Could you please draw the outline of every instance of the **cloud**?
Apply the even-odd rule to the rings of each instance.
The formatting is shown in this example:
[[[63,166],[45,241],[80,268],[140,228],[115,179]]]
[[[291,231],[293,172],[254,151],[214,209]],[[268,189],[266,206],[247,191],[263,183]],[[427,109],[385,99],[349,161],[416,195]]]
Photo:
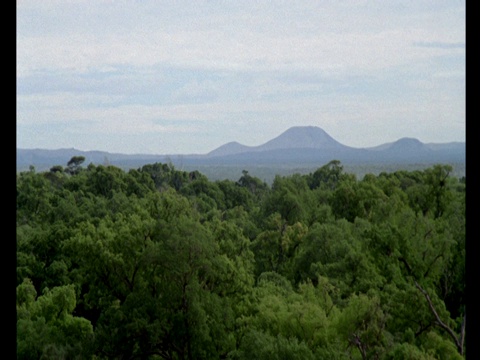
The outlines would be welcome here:
[[[435,41],[429,42],[423,41],[419,41],[413,43],[414,46],[419,47],[435,49],[465,49],[465,43],[461,42],[445,42]]]
[[[60,36],[52,36],[37,38],[25,37],[17,39],[17,76],[24,77],[34,72],[49,70],[71,73],[87,73],[95,69],[99,71],[113,67],[128,66],[138,69],[146,69],[160,65],[181,68],[238,71],[293,71],[308,70],[326,74],[351,73],[369,73],[424,60],[439,53],[431,52],[427,53],[422,49],[439,50],[463,50],[462,45],[457,43],[419,42],[415,40],[426,36],[419,31],[407,35],[401,31],[394,30],[375,33],[360,33],[350,34],[324,33],[313,36],[290,35],[281,37],[245,32],[235,40],[218,31],[165,33],[151,34],[147,39],[140,36],[105,36],[99,39],[92,36],[77,36],[66,39]]]
[[[151,67],[157,65],[175,66],[185,68],[245,71],[285,70],[290,69],[320,71],[327,73],[359,71],[376,71],[423,59],[428,55],[419,48],[454,50],[459,48],[457,32],[451,32],[449,27],[438,27],[433,31],[427,27],[419,27],[419,22],[389,13],[392,9],[387,6],[373,8],[361,3],[349,2],[338,7],[327,3],[321,6],[311,1],[301,7],[287,2],[279,2],[277,6],[259,5],[249,8],[253,4],[221,7],[202,3],[198,6],[182,9],[181,5],[165,7],[150,2],[140,3],[102,2],[96,5],[80,6],[81,1],[63,5],[53,2],[38,9],[47,17],[45,28],[54,27],[51,31],[35,33],[21,30],[17,37],[17,73],[20,77],[30,72],[45,69],[53,69],[71,72],[87,72],[93,68],[107,68],[113,66]],[[58,12],[59,18],[53,18],[46,9],[64,9]],[[51,24],[55,21],[64,25],[64,31]],[[365,8],[378,13],[374,17]],[[71,18],[73,8],[78,19]],[[405,22],[412,25],[405,32]]]

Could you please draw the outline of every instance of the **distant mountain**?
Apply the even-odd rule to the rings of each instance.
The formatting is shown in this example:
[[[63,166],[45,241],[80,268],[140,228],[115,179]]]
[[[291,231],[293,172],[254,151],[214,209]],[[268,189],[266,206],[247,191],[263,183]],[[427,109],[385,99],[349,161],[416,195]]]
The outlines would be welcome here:
[[[308,126],[303,127],[292,127],[277,137],[264,144],[257,147],[257,151],[267,151],[281,149],[297,149],[302,148],[319,149],[323,150],[328,149],[340,149],[346,147],[335,140],[322,129],[318,127]]]
[[[208,153],[207,156],[211,157],[222,156],[237,154],[246,152],[253,151],[254,147],[250,147],[245,145],[243,145],[237,142],[229,142]]]
[[[329,150],[348,148],[338,142],[329,135],[321,128],[312,126],[305,126],[303,127],[292,127],[277,137],[259,146],[247,146],[240,144],[237,142],[231,142],[221,146],[207,154],[210,157],[227,156],[236,154],[256,152],[264,152],[273,150],[296,149],[302,149],[306,148],[310,149]]]
[[[421,151],[426,150],[441,151],[445,150],[449,150],[456,151],[460,149],[465,149],[465,142],[432,143],[421,143],[418,139],[405,137],[398,140],[394,142],[388,143],[383,144],[378,146],[366,148],[364,149],[377,151],[380,150],[391,150],[395,149],[400,150],[404,150],[417,149]]]
[[[463,142],[451,142],[447,143],[428,143],[424,144],[430,149],[433,150],[437,150],[446,151],[450,150],[454,151],[461,150],[465,151],[465,145],[467,145]]]
[[[74,156],[85,156],[85,164],[116,165],[126,167],[135,167],[139,163],[151,163],[164,161],[165,156],[146,154],[130,154],[112,153],[101,151],[84,151],[73,148],[56,149],[52,150],[44,149],[23,149],[19,148],[16,152],[16,163],[17,171],[27,170],[32,165],[39,171],[47,170],[56,165],[66,166],[69,160]]]
[[[429,151],[428,147],[423,143],[418,140],[419,139],[405,137],[398,140],[394,142],[385,144],[372,148],[368,148],[366,149],[381,151]]]
[[[437,163],[452,164],[465,164],[465,142],[455,142],[440,144],[426,144],[414,138],[402,138],[394,142],[368,148],[354,148],[341,144],[319,127],[307,126],[305,127],[292,127],[266,143],[256,146],[246,146],[234,141],[225,144],[204,155],[187,155],[117,154],[99,151],[82,151],[71,148],[67,149],[48,150],[40,149],[17,149],[17,171],[26,170],[32,164],[38,171],[47,170],[55,165],[65,166],[72,156],[86,156],[85,164],[109,164],[125,168],[137,168],[147,164],[156,162],[171,163],[180,168],[184,166],[191,168],[198,166],[274,166],[278,167],[297,166],[318,167],[332,160],[339,160],[345,164],[355,165],[424,164],[433,164]]]
[[[465,143],[459,142],[454,142],[439,144],[429,144],[423,143],[417,139],[413,138],[402,138],[394,142],[383,144],[376,147],[366,149],[370,154],[371,160],[377,160],[383,162],[396,162],[405,163],[409,161],[419,163],[465,163],[466,151]]]
[[[318,127],[307,126],[305,127],[292,127],[277,137],[259,146],[247,146],[234,142],[223,145],[209,153],[206,158],[202,159],[202,163],[245,164],[255,164],[260,165],[271,164],[294,163],[305,164],[324,163],[336,159],[348,164],[386,164],[390,163],[411,164],[456,163],[465,163],[465,143],[425,144],[417,139],[405,137],[394,142],[368,148],[356,148],[344,145],[334,139],[322,129]]]

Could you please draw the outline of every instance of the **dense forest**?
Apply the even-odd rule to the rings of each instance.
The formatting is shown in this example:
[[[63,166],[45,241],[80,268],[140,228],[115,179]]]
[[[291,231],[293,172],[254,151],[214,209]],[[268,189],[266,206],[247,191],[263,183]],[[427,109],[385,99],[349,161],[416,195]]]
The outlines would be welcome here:
[[[438,164],[424,170],[385,172],[358,177],[345,171],[340,161],[334,160],[308,174],[278,175],[270,185],[244,171],[238,180],[210,180],[198,171],[179,171],[171,164],[154,163],[126,171],[112,165],[85,165],[83,156],[75,156],[66,164],[52,167],[49,171],[37,172],[33,167],[16,175],[16,325],[17,359],[433,359],[463,359],[466,353],[465,330],[465,178],[452,177],[450,165]]]

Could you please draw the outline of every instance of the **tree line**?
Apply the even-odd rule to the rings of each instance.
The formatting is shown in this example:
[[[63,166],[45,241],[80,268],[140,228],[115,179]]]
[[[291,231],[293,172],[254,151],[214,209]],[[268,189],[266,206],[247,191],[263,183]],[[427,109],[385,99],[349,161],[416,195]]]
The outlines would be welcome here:
[[[465,179],[451,176],[451,166],[439,164],[423,170],[368,174],[361,179],[345,171],[337,159],[306,175],[276,176],[271,186],[244,171],[238,181],[224,180],[211,181],[198,171],[179,171],[171,164],[154,163],[126,171],[111,165],[83,165],[85,158],[78,156],[45,172],[36,172],[34,167],[16,175],[16,275],[17,359],[298,359],[461,359],[465,357]]]

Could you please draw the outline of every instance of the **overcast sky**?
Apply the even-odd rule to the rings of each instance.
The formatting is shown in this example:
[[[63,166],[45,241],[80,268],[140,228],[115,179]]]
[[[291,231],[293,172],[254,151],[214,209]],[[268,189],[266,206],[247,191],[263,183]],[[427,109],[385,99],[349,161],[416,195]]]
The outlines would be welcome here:
[[[382,0],[254,1],[46,0],[17,0],[17,148],[71,148],[126,153],[179,154],[206,153],[230,141],[237,141],[245,145],[259,145],[277,136],[292,126],[318,126],[342,144],[355,147],[369,147],[411,136],[425,142],[465,141],[465,0]]]

